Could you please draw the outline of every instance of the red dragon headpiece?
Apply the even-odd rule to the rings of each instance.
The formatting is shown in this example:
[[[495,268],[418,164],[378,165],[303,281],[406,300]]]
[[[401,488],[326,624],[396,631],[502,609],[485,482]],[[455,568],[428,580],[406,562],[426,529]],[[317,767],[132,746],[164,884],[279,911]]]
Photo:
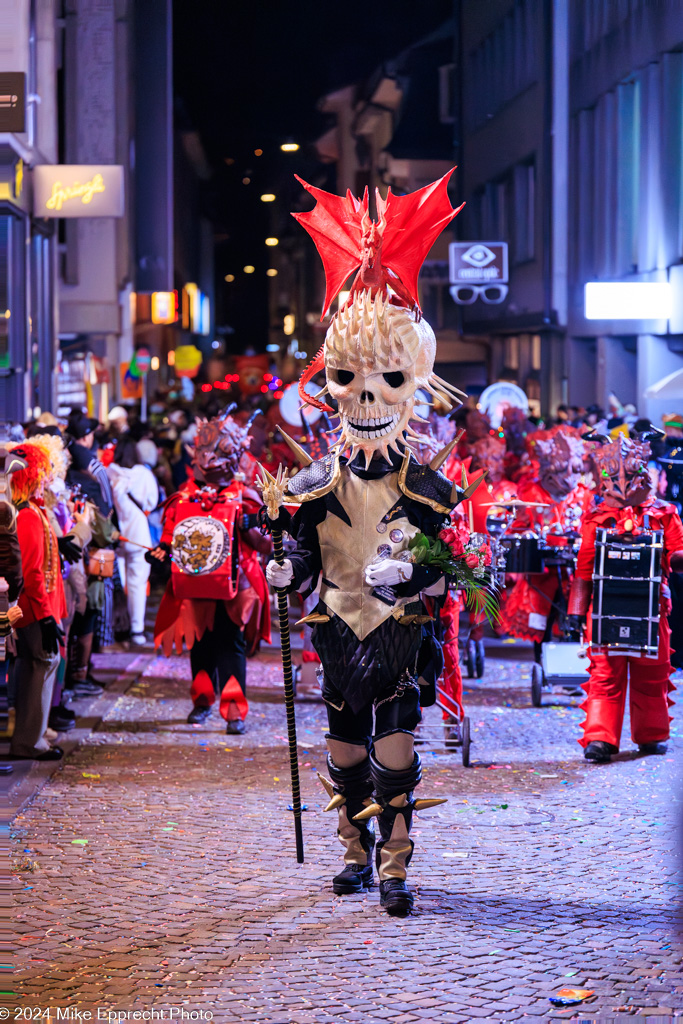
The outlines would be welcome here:
[[[456,214],[446,194],[451,171],[438,181],[402,198],[389,193],[385,201],[377,194],[378,222],[369,217],[367,189],[361,202],[348,192],[346,197],[337,197],[301,182],[317,201],[312,211],[294,216],[311,235],[323,260],[327,284],[323,316],[351,272],[357,270],[348,299],[331,322],[322,348],[298,381],[302,401],[332,413],[320,399],[327,392],[336,400],[341,433],[335,447],[340,451],[351,450],[350,460],[363,451],[367,466],[375,455],[391,461],[390,450],[400,454],[411,440],[419,444],[424,438],[410,430],[410,420],[420,418],[415,409],[418,389],[423,389],[448,408],[464,394],[434,374],[436,340],[432,329],[422,317],[417,298],[417,279],[421,265],[438,234]],[[327,384],[317,396],[309,397],[305,390],[313,375],[325,368]]]

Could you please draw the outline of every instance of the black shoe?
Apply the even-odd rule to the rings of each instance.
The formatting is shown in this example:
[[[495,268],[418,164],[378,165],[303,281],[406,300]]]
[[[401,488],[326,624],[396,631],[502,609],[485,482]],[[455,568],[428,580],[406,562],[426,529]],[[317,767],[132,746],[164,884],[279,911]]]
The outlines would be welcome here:
[[[603,741],[590,741],[584,751],[584,758],[597,763],[607,763],[611,760],[611,756],[618,753],[618,747]]]
[[[101,695],[104,691],[104,687],[92,681],[86,679],[81,681],[75,681],[73,687],[73,693],[76,698],[91,697],[96,697]]]
[[[232,720],[229,720],[226,725],[226,733],[230,735],[242,735],[246,733],[247,729],[246,722],[241,719],[236,719]]]
[[[67,708],[60,704],[60,705],[51,708],[48,719],[48,726],[57,731],[67,731],[75,727],[76,721],[76,717],[75,712]]]
[[[0,775],[8,775],[13,773],[14,769],[13,765],[7,764],[0,764]]]
[[[667,753],[667,744],[663,742],[653,742],[651,743],[639,744],[639,752],[644,755],[663,755]]]
[[[373,885],[373,867],[371,863],[366,866],[362,866],[357,864],[346,865],[343,871],[333,878],[333,889],[334,893],[339,895],[357,893],[361,892]]]
[[[57,732],[67,732],[75,728],[76,726],[75,716],[70,718],[55,714],[51,712],[48,719],[48,726]]]
[[[412,892],[408,889],[404,880],[395,878],[391,878],[380,882],[380,904],[391,916],[404,916],[410,913],[413,907],[414,898]]]
[[[13,759],[18,760],[53,761],[59,760],[64,756],[64,752],[61,747],[55,746],[50,749],[34,755],[11,755]]]
[[[212,709],[211,706],[205,706],[194,706],[187,719],[188,724],[200,724],[206,721],[210,717]]]

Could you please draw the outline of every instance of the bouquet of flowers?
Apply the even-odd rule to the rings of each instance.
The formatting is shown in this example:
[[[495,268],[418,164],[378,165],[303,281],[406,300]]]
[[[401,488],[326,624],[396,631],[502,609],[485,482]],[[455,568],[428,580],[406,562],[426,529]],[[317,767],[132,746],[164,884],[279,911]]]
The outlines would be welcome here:
[[[498,617],[498,593],[494,575],[491,569],[491,552],[486,538],[478,534],[473,534],[464,540],[460,533],[451,527],[446,527],[440,531],[436,539],[419,532],[409,542],[409,549],[413,563],[436,567],[440,572],[454,577],[458,587],[465,591],[467,607],[478,612],[483,609],[489,621],[494,622]]]

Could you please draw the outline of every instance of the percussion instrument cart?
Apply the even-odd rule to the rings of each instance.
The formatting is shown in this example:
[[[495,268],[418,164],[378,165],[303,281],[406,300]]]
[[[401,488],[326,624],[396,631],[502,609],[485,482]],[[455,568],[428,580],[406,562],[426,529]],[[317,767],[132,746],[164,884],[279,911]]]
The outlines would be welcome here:
[[[503,588],[507,572],[526,575],[530,588],[537,590],[529,577],[549,569],[556,569],[558,582],[557,601],[552,601],[544,641],[535,645],[535,656],[531,676],[531,699],[534,707],[542,707],[544,694],[583,695],[581,685],[588,677],[588,663],[584,647],[568,622],[567,607],[562,584],[562,569],[574,569],[576,557],[575,545],[567,544],[567,540],[575,535],[577,527],[576,515],[569,515],[560,534],[557,526],[545,531],[542,537],[532,529],[512,534],[511,529],[519,509],[540,505],[514,501],[509,503],[491,504],[491,511],[487,517],[487,529],[492,539],[493,562],[499,583]],[[556,640],[551,639],[554,625],[559,628],[560,638]]]
[[[558,579],[557,600],[552,602],[545,639],[535,645],[536,660],[532,663],[531,682],[531,699],[534,707],[542,707],[544,695],[585,696],[581,685],[589,678],[589,664],[585,645],[570,624],[567,612],[567,605],[562,586],[562,567],[573,568],[576,559],[572,550],[565,548],[541,554],[543,564],[549,568],[556,568]],[[559,639],[550,639],[555,624],[560,632]]]

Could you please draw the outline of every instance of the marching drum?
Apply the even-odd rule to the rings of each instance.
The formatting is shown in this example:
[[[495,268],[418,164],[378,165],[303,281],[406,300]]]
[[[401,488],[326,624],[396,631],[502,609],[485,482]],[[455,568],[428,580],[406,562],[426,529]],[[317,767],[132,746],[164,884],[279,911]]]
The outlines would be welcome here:
[[[656,657],[658,652],[658,638],[660,611],[661,564],[663,547],[663,532],[658,530],[640,534],[616,534],[603,527],[597,530],[593,579],[594,583],[591,630],[591,643],[595,646],[608,648],[610,653],[626,653]]]
[[[543,564],[539,547],[539,537],[530,530],[520,535],[509,535],[501,538],[500,543],[505,553],[505,571],[509,573],[526,574],[543,573]]]

